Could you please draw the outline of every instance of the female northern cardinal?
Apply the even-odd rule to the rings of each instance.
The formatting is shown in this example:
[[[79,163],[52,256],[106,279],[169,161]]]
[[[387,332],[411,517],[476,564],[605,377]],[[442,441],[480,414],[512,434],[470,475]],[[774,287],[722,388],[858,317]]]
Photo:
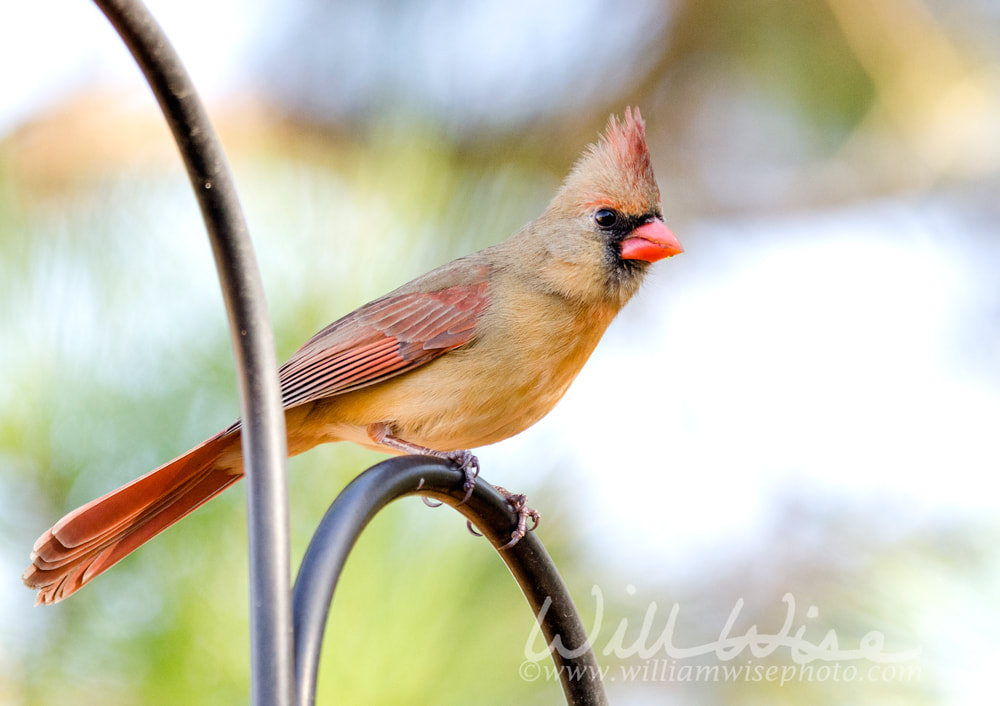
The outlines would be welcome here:
[[[543,214],[504,242],[438,268],[345,316],[315,335],[279,370],[290,456],[322,443],[344,440],[392,453],[427,453],[459,460],[471,483],[477,463],[466,449],[496,442],[521,432],[544,416],[564,394],[616,314],[636,291],[650,263],[683,251],[664,223],[640,113],[626,108],[623,122],[612,117],[603,136],[583,154]],[[68,514],[36,541],[23,582],[38,591],[37,604],[63,600],[123,557],[239,479],[243,475],[239,422],[182,456],[123,487]]]

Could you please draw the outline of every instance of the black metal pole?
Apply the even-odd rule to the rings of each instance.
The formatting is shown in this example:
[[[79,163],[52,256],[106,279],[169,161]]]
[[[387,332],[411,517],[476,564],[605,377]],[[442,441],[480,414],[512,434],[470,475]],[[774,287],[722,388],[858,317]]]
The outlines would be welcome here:
[[[318,666],[328,613],[339,576],[354,544],[370,520],[391,501],[407,495],[419,494],[432,497],[453,506],[472,521],[496,549],[507,542],[517,519],[502,496],[481,478],[468,502],[461,506],[463,474],[448,462],[429,456],[402,456],[379,463],[360,475],[338,496],[322,520],[303,558],[294,586],[293,605],[295,630],[296,706],[312,706],[315,702]],[[550,645],[557,637],[562,647],[551,654],[559,673],[567,703],[583,706],[604,706],[608,703],[598,667],[581,620],[563,580],[535,533],[530,532],[512,548],[498,551],[530,604]]]
[[[249,236],[225,155],[206,112],[176,52],[146,7],[137,0],[95,0],[127,45],[151,87],[173,133],[199,203],[213,249],[229,320],[241,402],[242,440],[247,492],[250,568],[251,702],[260,706],[290,706],[293,690],[289,540],[285,434],[274,342],[261,281]]]

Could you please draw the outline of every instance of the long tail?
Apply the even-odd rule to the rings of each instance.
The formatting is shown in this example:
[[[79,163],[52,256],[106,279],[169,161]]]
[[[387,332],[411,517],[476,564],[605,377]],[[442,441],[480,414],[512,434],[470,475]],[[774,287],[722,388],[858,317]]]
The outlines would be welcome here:
[[[124,486],[69,513],[36,541],[31,556],[32,563],[21,577],[26,586],[39,591],[35,605],[53,603],[63,600],[147,541],[188,514],[242,477],[239,431],[228,431],[209,439],[180,457]]]

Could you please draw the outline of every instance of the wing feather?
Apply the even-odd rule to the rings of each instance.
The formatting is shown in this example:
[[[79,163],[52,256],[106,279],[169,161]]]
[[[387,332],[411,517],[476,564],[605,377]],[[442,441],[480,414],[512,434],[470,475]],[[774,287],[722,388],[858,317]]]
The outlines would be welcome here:
[[[407,292],[392,294],[370,303],[332,324],[311,339],[280,368],[279,375],[285,408],[373,385],[417,367],[473,340],[476,322],[488,302],[488,284],[484,279],[478,282],[453,286],[430,292]]]

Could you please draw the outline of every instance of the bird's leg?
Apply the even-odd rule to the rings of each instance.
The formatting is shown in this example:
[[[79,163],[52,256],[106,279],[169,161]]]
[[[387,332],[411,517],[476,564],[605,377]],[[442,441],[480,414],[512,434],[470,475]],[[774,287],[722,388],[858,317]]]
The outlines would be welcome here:
[[[479,461],[469,450],[462,450],[443,452],[427,448],[392,435],[387,424],[377,423],[367,426],[368,435],[375,443],[404,453],[436,456],[456,463],[465,474],[465,482],[462,488],[467,492],[459,504],[465,503],[470,498],[475,486],[479,471]],[[513,547],[528,532],[536,529],[540,520],[540,515],[535,509],[528,507],[526,495],[513,493],[499,486],[494,486],[518,516],[518,522],[509,542],[501,547],[501,550]],[[442,503],[434,503],[424,496],[424,503],[434,508]],[[469,521],[469,531],[481,537],[473,528]],[[529,518],[533,521],[531,527],[526,526]]]
[[[535,531],[540,521],[540,515],[537,510],[528,507],[526,495],[513,493],[499,486],[495,486],[496,490],[504,497],[513,510],[518,516],[518,522],[509,542],[499,548],[502,550],[512,548],[529,531]],[[528,529],[527,524],[528,517],[532,520],[532,526]]]
[[[477,457],[467,450],[460,450],[443,452],[427,448],[392,435],[387,424],[383,423],[374,423],[367,427],[368,436],[377,444],[405,453],[421,455],[430,455],[450,461],[458,465],[465,475],[465,481],[463,485],[465,495],[459,504],[463,504],[468,501],[475,487],[480,468]],[[425,504],[431,505],[425,497]]]

